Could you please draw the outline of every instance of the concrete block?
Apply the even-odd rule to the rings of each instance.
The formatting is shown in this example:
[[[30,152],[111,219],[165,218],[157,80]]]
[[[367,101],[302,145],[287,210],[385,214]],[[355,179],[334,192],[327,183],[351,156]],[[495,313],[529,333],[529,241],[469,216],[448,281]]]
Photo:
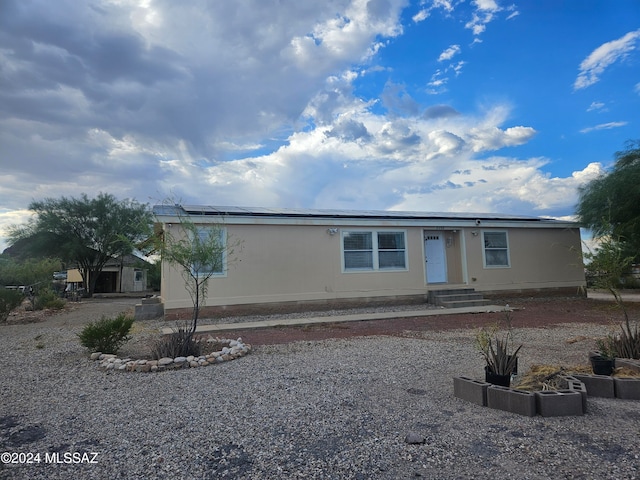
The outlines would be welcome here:
[[[573,374],[573,376],[585,385],[588,395],[594,397],[615,398],[615,394],[613,377],[593,374]]]
[[[587,399],[588,393],[585,384],[578,379],[573,376],[567,375],[560,376],[563,380],[564,385],[563,388],[571,391],[575,391],[580,393],[582,398],[582,405],[583,413],[587,413]]]
[[[164,307],[162,303],[157,303],[155,304],[139,304],[135,305],[134,312],[134,316],[135,320],[148,320],[160,317],[164,315]]]
[[[495,385],[490,385],[487,390],[487,406],[490,408],[503,410],[518,414],[531,417],[536,415],[536,398],[534,393]]]
[[[624,399],[640,400],[640,378],[618,378],[614,378],[615,390],[615,395],[617,398]]]
[[[487,406],[487,390],[490,384],[482,381],[476,380],[466,377],[454,377],[454,396],[473,403],[483,406]]]
[[[161,298],[156,296],[152,297],[144,298],[141,299],[141,303],[144,305],[149,304],[160,304],[161,302]]]
[[[537,412],[543,417],[560,416],[583,415],[583,402],[581,392],[568,390],[545,391],[535,392]]]

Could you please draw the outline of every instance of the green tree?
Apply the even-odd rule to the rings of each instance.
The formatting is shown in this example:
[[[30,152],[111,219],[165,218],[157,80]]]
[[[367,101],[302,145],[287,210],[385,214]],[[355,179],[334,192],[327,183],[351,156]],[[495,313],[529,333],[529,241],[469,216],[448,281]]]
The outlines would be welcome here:
[[[640,140],[627,142],[625,150],[615,153],[616,162],[611,170],[595,179],[579,189],[579,202],[576,208],[576,213],[582,225],[591,230],[596,238],[608,237],[619,239],[625,254],[631,256],[637,261],[640,257]]]
[[[18,242],[25,243],[29,252],[33,255],[57,257],[66,262],[77,265],[81,273],[84,285],[89,295],[93,294],[98,276],[107,261],[112,258],[131,253],[136,244],[150,236],[152,223],[152,215],[147,205],[131,200],[118,201],[113,195],[101,193],[96,197],[91,199],[84,193],[78,198],[63,197],[59,199],[47,198],[41,201],[34,201],[28,206],[35,214],[27,225],[11,227],[9,237],[12,245]]]
[[[51,284],[53,277],[55,271],[61,270],[62,266],[59,259],[51,258],[37,259],[39,258],[31,258],[20,260],[4,255],[0,257],[0,285],[22,285],[27,286],[38,285],[47,286]]]

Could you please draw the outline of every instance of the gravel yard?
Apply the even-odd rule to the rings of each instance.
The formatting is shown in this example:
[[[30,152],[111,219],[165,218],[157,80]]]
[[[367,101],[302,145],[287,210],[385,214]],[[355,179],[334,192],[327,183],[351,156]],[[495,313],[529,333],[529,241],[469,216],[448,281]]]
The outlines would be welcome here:
[[[624,479],[640,478],[640,401],[590,398],[586,415],[578,417],[529,418],[477,406],[453,397],[453,376],[463,375],[482,378],[483,362],[473,347],[474,327],[497,320],[499,314],[451,315],[352,324],[234,332],[254,347],[254,352],[243,358],[208,367],[152,374],[99,372],[75,337],[85,322],[133,308],[137,299],[83,301],[64,313],[44,318],[42,322],[0,326],[0,346],[2,352],[0,426],[1,451],[20,454],[36,463],[0,465],[0,478],[33,479],[147,479],[151,478],[230,479],[315,478],[319,479],[492,478],[540,479],[545,478]],[[512,300],[516,341],[523,343],[520,371],[535,363],[584,363],[596,337],[604,335],[621,317],[606,304],[589,300]],[[141,339],[162,322],[146,322],[136,330]],[[427,439],[423,444],[407,444],[404,439],[411,432]]]

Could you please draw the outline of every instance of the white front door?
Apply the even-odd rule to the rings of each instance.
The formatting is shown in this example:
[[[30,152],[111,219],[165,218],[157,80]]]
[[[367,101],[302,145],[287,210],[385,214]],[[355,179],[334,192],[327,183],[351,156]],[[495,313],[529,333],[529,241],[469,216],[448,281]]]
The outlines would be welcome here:
[[[444,234],[440,232],[425,232],[425,251],[426,273],[426,279],[427,283],[447,283],[446,257],[445,253]]]

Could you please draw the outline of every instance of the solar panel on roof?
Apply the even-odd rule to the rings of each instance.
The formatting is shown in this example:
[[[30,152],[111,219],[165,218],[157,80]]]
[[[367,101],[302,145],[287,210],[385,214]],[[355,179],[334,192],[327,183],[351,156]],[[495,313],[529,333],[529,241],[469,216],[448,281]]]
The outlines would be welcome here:
[[[386,218],[399,219],[450,219],[513,220],[554,222],[555,220],[529,216],[494,213],[440,212],[419,212],[413,211],[379,210],[321,209],[262,207],[219,206],[201,205],[181,205],[174,206],[156,205],[153,210],[156,215],[179,215],[181,208],[183,214],[199,215],[256,216],[287,217],[364,218],[377,218],[382,219]]]

